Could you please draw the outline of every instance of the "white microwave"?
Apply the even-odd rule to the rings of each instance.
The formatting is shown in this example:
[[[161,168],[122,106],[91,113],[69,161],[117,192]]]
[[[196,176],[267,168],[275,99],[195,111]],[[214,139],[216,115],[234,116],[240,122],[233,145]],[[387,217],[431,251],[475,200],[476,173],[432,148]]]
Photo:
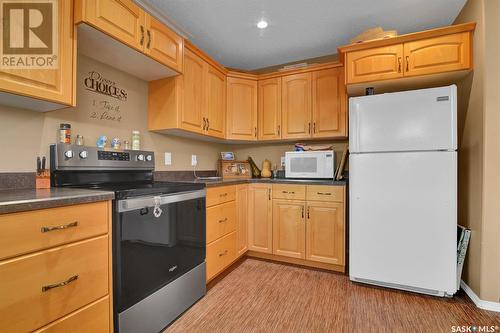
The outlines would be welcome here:
[[[333,150],[326,151],[311,151],[285,152],[285,178],[299,178],[322,179],[334,179],[335,156]]]

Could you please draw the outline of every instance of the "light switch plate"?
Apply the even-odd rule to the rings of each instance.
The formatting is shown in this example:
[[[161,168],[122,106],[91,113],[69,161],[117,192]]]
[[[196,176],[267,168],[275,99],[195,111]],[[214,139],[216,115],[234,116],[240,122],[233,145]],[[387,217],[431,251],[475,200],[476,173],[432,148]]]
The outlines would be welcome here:
[[[165,152],[164,163],[166,165],[171,165],[172,163],[172,156],[171,152]]]
[[[191,164],[192,166],[196,166],[197,164],[197,155],[192,155]]]

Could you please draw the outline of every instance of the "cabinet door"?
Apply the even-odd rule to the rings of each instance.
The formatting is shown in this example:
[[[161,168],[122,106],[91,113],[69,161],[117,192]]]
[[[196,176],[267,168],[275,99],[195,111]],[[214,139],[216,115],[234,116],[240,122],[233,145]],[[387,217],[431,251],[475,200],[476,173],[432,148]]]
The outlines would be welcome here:
[[[236,214],[237,226],[236,230],[237,238],[237,256],[243,255],[248,249],[248,185],[244,184],[245,185],[238,185],[236,195]]]
[[[144,52],[157,61],[179,72],[182,72],[183,58],[183,39],[165,25],[147,13],[145,19],[145,24],[146,30],[144,42]]]
[[[271,185],[263,184],[249,184],[249,194],[248,207],[249,211],[248,218],[248,250],[272,254],[272,216]]]
[[[344,265],[345,249],[345,236],[344,203],[312,202],[307,202],[307,209],[306,244],[306,259],[308,260],[332,264]]]
[[[311,137],[311,89],[312,73],[304,73],[302,74],[296,74],[282,77],[282,131],[282,138],[307,138]]]
[[[313,137],[318,138],[346,136],[346,90],[344,82],[344,67],[338,67],[329,69],[313,72],[312,85],[312,105],[313,127]]]
[[[205,62],[199,57],[188,49],[185,49],[183,78],[184,92],[183,105],[181,114],[180,125],[182,129],[188,130],[193,132],[200,133],[203,131],[203,115],[204,111],[203,107],[204,103],[204,80]]]
[[[404,44],[405,66],[405,76],[410,76],[423,75],[451,71],[469,69],[471,68],[471,56],[470,33],[468,32],[454,34],[448,35],[406,43]]]
[[[226,79],[225,75],[213,67],[207,64],[206,81],[206,87],[207,91],[206,98],[206,115],[205,115],[207,123],[207,134],[215,137],[224,138],[225,134],[226,99]]]
[[[75,78],[74,69],[76,65],[74,62],[75,46],[73,23],[73,1],[58,1],[58,43],[56,46],[58,49],[58,68],[52,69],[0,69],[0,91],[10,92],[16,94],[68,105],[74,105],[73,87]]]
[[[258,137],[263,140],[280,139],[281,137],[281,78],[273,78],[259,81],[258,86]]]
[[[145,18],[145,12],[141,9],[131,0],[87,0],[84,2],[85,6],[84,15],[87,22],[109,35],[122,42],[138,50],[143,51],[144,43],[146,39]]]
[[[253,140],[257,140],[257,81],[253,80],[228,77],[227,81],[227,139]]]
[[[387,46],[351,52],[347,53],[346,64],[347,82],[348,84],[383,80],[390,79],[399,78],[403,76],[403,47],[402,43],[397,45]]]
[[[273,254],[301,259],[305,259],[305,202],[284,200],[273,200]]]

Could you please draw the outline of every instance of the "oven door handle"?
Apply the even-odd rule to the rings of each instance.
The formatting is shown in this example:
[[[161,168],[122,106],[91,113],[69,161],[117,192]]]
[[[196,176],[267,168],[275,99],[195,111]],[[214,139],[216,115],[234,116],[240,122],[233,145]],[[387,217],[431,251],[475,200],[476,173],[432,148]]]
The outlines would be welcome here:
[[[136,210],[149,207],[155,207],[155,204],[159,198],[161,206],[162,205],[190,200],[194,199],[206,197],[206,190],[205,189],[201,190],[191,191],[171,194],[166,195],[152,196],[148,196],[132,198],[128,199],[118,200],[118,211],[119,213]]]

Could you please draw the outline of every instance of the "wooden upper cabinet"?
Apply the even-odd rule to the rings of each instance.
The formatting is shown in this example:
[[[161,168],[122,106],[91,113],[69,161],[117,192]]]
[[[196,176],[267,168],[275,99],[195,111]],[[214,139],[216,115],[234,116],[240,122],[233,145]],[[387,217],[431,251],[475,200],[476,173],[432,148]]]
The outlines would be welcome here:
[[[452,34],[439,37],[404,43],[405,67],[405,76],[423,75],[451,71],[469,69],[471,68],[471,35],[468,31],[456,34]]]
[[[227,79],[227,139],[248,140],[257,140],[257,80],[229,77]]]
[[[306,230],[305,225],[305,202],[301,201],[279,200],[273,200],[273,254],[301,259],[305,259],[305,234]]]
[[[272,234],[273,230],[272,211],[272,202],[271,197],[272,186],[269,184],[250,184],[248,192],[248,249],[254,251],[272,254]]]
[[[226,104],[226,79],[225,74],[219,71],[211,65],[206,64],[207,68],[206,73],[206,111],[205,113],[207,134],[215,137],[224,138],[225,136],[225,126]]]
[[[312,73],[303,73],[301,74],[290,75],[282,77],[282,137],[286,139],[291,138],[307,138],[311,136],[311,97],[312,91],[311,87],[312,81]]]
[[[144,43],[146,40],[145,17],[146,13],[141,9],[131,0],[84,0],[85,21],[122,42],[138,50],[143,51]]]
[[[328,202],[312,202],[308,201],[307,206],[306,247],[306,259],[309,260],[331,264],[344,265],[345,261],[345,231],[344,208],[344,203]]]
[[[346,90],[344,80],[344,67],[337,67],[313,72],[312,81],[312,106],[313,128],[313,137],[318,138],[341,136],[347,136],[346,129]]]
[[[258,138],[261,140],[281,139],[281,92],[281,77],[258,81]]]
[[[204,129],[203,117],[204,113],[204,93],[205,85],[204,81],[205,61],[188,49],[186,49],[184,55],[183,88],[183,103],[180,120],[180,128],[197,133],[201,133]]]
[[[346,63],[347,83],[356,83],[391,79],[403,77],[403,45],[401,44],[388,46],[380,47],[357,51],[347,53]]]
[[[145,14],[145,27],[144,48],[144,52],[157,61],[179,72],[182,72],[183,60],[183,38],[178,35],[149,14]]]
[[[57,68],[51,69],[6,69],[2,68],[0,71],[0,91],[11,93],[57,103],[56,105],[46,106],[36,107],[35,109],[45,111],[71,105],[75,105],[75,98],[73,91],[75,76],[74,71],[76,64],[74,63],[76,48],[73,24],[73,1],[58,1],[58,17],[59,21],[58,26],[58,43],[56,46],[58,49],[58,64]],[[30,108],[30,101],[26,107]]]

